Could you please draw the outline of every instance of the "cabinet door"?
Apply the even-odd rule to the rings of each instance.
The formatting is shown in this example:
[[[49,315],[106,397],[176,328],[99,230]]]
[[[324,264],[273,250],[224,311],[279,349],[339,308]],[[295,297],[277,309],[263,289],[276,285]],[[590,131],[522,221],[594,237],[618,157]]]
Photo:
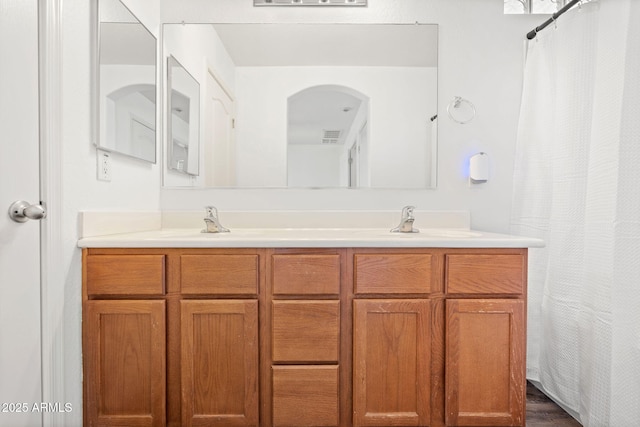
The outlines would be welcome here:
[[[84,348],[85,426],[165,426],[166,377],[165,326],[165,301],[138,301],[124,300],[114,301],[94,300],[85,302]]]
[[[194,426],[258,426],[258,303],[254,300],[182,300],[181,305],[181,328],[182,412],[183,427]]]
[[[445,410],[447,426],[524,426],[526,388],[524,359],[525,355],[524,306],[523,300],[469,300],[462,299],[446,301],[446,406]]]
[[[353,426],[428,426],[430,419],[430,302],[426,300],[355,300],[354,305],[354,347],[353,351],[354,369]]]

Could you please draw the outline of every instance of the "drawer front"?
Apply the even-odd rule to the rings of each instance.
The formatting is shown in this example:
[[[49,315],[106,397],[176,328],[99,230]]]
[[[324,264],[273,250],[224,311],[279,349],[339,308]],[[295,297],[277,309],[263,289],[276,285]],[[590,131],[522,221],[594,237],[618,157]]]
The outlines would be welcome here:
[[[525,259],[523,255],[517,254],[489,254],[485,255],[469,254],[446,255],[446,268],[445,285],[447,294],[510,294],[519,295],[523,293],[526,281],[525,274]]]
[[[165,287],[165,255],[91,255],[86,257],[86,283],[88,295],[163,295]]]
[[[355,294],[425,294],[430,292],[432,276],[432,256],[428,254],[358,254],[354,255],[355,289]]]
[[[272,371],[273,377],[273,426],[339,426],[339,366],[274,366]]]
[[[338,295],[340,291],[340,254],[315,254],[311,255],[297,254],[282,254],[272,256],[273,278],[273,295]]]
[[[337,363],[339,359],[340,301],[273,301],[272,357],[274,363],[333,362]]]
[[[181,255],[181,293],[189,295],[202,294],[253,295],[257,295],[259,279],[259,255],[233,255],[218,254],[214,255]]]

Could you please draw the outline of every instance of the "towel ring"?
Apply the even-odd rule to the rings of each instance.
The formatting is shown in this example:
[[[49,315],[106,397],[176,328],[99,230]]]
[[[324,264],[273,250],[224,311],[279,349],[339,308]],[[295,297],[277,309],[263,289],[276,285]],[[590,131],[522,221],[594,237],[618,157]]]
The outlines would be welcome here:
[[[475,106],[469,101],[459,96],[455,96],[453,100],[449,104],[447,107],[447,111],[450,118],[457,123],[462,124],[468,123],[474,119],[476,112]],[[456,109],[464,109],[469,111],[468,114],[464,115],[461,118],[459,112],[455,112]],[[466,108],[463,107],[466,105]]]

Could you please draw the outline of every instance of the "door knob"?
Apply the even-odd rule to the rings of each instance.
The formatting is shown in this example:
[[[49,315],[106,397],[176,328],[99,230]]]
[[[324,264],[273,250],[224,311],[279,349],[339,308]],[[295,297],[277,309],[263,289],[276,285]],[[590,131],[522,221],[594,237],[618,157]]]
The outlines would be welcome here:
[[[30,219],[39,220],[46,217],[46,211],[44,206],[39,204],[30,205],[27,201],[16,201],[10,206],[9,211],[9,215],[12,220],[23,223]]]

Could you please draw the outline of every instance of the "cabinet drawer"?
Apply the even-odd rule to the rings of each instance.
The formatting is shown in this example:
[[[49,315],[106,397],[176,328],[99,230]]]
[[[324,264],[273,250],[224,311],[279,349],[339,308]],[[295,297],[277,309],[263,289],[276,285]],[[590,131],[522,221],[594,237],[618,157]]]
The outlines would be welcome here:
[[[424,294],[430,292],[432,275],[432,256],[428,254],[358,254],[354,255],[355,289],[355,294]]]
[[[278,366],[273,368],[273,426],[339,426],[339,371],[338,366]]]
[[[162,295],[164,291],[165,271],[165,255],[92,255],[86,257],[86,286],[88,295]]]
[[[340,255],[336,254],[284,254],[280,255],[273,255],[272,259],[273,275],[273,295],[338,295],[340,290]]]
[[[519,295],[523,293],[526,281],[525,274],[525,259],[523,255],[517,254],[489,254],[485,255],[473,254],[448,254],[446,258],[446,268],[445,285],[447,294],[512,294]]]
[[[181,294],[219,294],[242,295],[257,295],[259,279],[258,272],[258,255],[232,255],[219,254],[215,255],[181,255]]]
[[[273,335],[273,362],[292,362],[296,363],[305,362],[337,362],[339,358],[340,301],[273,301]]]

